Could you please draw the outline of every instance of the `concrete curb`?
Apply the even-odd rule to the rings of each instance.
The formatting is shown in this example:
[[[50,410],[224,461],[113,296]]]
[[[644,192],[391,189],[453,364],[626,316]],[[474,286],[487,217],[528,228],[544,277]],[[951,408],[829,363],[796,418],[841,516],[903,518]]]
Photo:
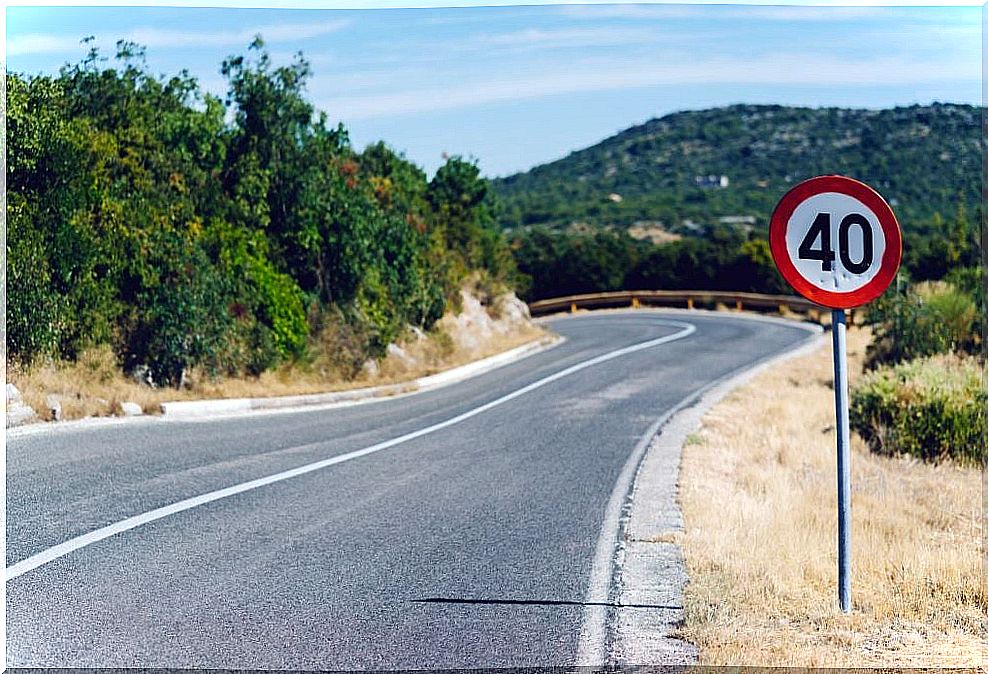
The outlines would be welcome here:
[[[243,414],[258,411],[294,411],[318,407],[324,409],[424,391],[455,383],[484,373],[553,347],[564,341],[560,336],[541,339],[504,352],[438,373],[406,382],[317,394],[266,397],[166,402],[162,404],[162,416],[169,420],[198,419]]]
[[[224,399],[162,403],[163,408],[167,407],[164,415],[145,415],[129,417],[87,417],[82,419],[52,423],[39,422],[6,428],[6,438],[72,432],[116,426],[131,426],[176,421],[202,422],[227,417],[311,411],[366,403],[413,394],[464,380],[551,348],[565,341],[561,336],[543,338],[508,351],[409,382],[320,394],[258,398]]]
[[[699,656],[696,646],[668,636],[684,620],[683,595],[688,579],[683,554],[674,537],[685,529],[678,498],[679,472],[683,445],[689,435],[698,429],[705,414],[727,395],[770,367],[816,350],[829,339],[819,325],[787,321],[788,325],[795,325],[816,334],[787,351],[764,359],[752,366],[714,382],[676,407],[653,436],[638,468],[624,510],[619,538],[616,543],[612,581],[618,608],[610,615],[608,661],[614,664],[638,665],[655,664],[694,664]],[[622,607],[653,606],[649,611]],[[760,320],[785,321],[768,317],[752,317]]]

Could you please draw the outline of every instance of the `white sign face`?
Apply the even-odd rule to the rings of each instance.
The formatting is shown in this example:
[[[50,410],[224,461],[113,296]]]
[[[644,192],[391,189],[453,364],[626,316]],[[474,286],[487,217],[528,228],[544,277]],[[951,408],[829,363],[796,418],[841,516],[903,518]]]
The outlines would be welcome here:
[[[805,281],[819,289],[833,293],[850,293],[863,287],[873,280],[880,270],[886,247],[886,239],[878,216],[862,202],[849,195],[837,192],[824,192],[809,197],[797,206],[788,220],[785,237],[786,250],[794,268]]]

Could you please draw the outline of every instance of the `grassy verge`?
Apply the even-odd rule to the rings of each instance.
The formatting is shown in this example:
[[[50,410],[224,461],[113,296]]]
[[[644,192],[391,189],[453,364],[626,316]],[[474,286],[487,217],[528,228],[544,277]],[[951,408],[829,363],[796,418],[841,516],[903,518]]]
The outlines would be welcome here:
[[[546,337],[545,331],[530,322],[492,322],[483,330],[473,330],[457,316],[443,318],[434,331],[418,336],[411,334],[399,344],[401,349],[376,362],[375,368],[361,370],[356,376],[348,376],[335,366],[332,352],[306,362],[289,364],[265,372],[255,378],[211,378],[193,375],[190,385],[183,389],[151,387],[123,375],[109,346],[86,351],[76,362],[39,364],[27,369],[8,366],[8,380],[20,390],[24,402],[31,406],[43,421],[49,417],[47,398],[54,395],[62,406],[62,419],[77,419],[92,416],[111,416],[121,414],[121,402],[135,402],[148,414],[158,414],[162,402],[183,400],[274,396],[319,393],[409,381],[487,357]]]
[[[678,636],[699,645],[702,664],[777,666],[886,666],[909,667],[975,666],[983,663],[988,599],[982,561],[982,472],[947,460],[937,465],[872,454],[858,436],[852,437],[853,613],[843,616],[836,602],[836,513],[832,362],[828,345],[817,351],[769,369],[714,407],[684,448],[680,490],[686,528],[681,540],[690,578],[686,593],[686,619]],[[855,329],[849,332],[850,372],[859,373],[870,333]]]

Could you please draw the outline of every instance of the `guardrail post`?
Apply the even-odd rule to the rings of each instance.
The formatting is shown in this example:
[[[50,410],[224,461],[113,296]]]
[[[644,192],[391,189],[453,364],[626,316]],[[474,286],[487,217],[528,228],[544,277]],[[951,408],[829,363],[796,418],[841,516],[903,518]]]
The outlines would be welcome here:
[[[741,311],[743,307],[742,301],[739,298],[735,303],[735,307],[737,311]]]
[[[692,297],[688,297],[690,298],[687,298],[687,308],[692,310],[694,307],[694,302]]]
[[[778,306],[778,312],[781,314],[786,313],[788,310],[788,305],[781,302]]]
[[[637,309],[640,305],[639,301],[637,297],[632,297],[631,306],[633,309]]]
[[[577,304],[574,302],[572,302],[570,308],[570,313],[576,313],[577,309]]]

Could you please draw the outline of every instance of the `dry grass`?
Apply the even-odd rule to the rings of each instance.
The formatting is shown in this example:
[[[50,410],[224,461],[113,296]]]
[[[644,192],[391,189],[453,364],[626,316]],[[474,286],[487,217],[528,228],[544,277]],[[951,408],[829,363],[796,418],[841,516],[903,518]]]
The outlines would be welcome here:
[[[410,334],[401,346],[407,357],[390,355],[378,362],[378,372],[361,371],[356,377],[348,377],[333,365],[331,357],[316,357],[312,363],[288,364],[265,372],[255,378],[209,378],[193,373],[190,384],[186,389],[155,388],[136,382],[122,374],[110,347],[98,347],[83,354],[77,362],[38,364],[26,370],[8,365],[8,380],[21,391],[24,402],[31,406],[43,420],[50,418],[46,400],[51,395],[56,396],[61,404],[63,419],[120,415],[120,403],[128,401],[138,403],[147,414],[159,414],[161,403],[179,400],[274,396],[317,393],[404,382],[464,364],[546,337],[545,331],[530,322],[481,337],[471,348],[460,346],[441,329],[418,338]]]
[[[105,416],[119,414],[121,403],[129,401],[139,404],[146,413],[159,413],[160,403],[170,399],[183,398],[188,392],[154,389],[126,378],[121,372],[111,348],[104,346],[85,351],[76,362],[68,363],[50,362],[37,364],[27,369],[8,364],[7,380],[18,388],[25,403],[32,407],[41,419],[48,419],[49,413],[46,401],[49,396],[56,396],[62,408],[63,419],[74,419],[89,416]]]
[[[687,528],[681,539],[691,581],[686,590],[686,619],[679,636],[699,645],[703,664],[777,666],[869,666],[930,667],[984,665],[987,595],[982,556],[982,474],[978,469],[946,463],[937,466],[871,454],[857,436],[852,439],[852,614],[842,615],[836,601],[836,474],[831,357],[828,345],[813,353],[774,367],[722,401],[705,418],[697,440],[684,447],[680,494]],[[849,333],[850,372],[859,373],[869,333],[854,328]]]

